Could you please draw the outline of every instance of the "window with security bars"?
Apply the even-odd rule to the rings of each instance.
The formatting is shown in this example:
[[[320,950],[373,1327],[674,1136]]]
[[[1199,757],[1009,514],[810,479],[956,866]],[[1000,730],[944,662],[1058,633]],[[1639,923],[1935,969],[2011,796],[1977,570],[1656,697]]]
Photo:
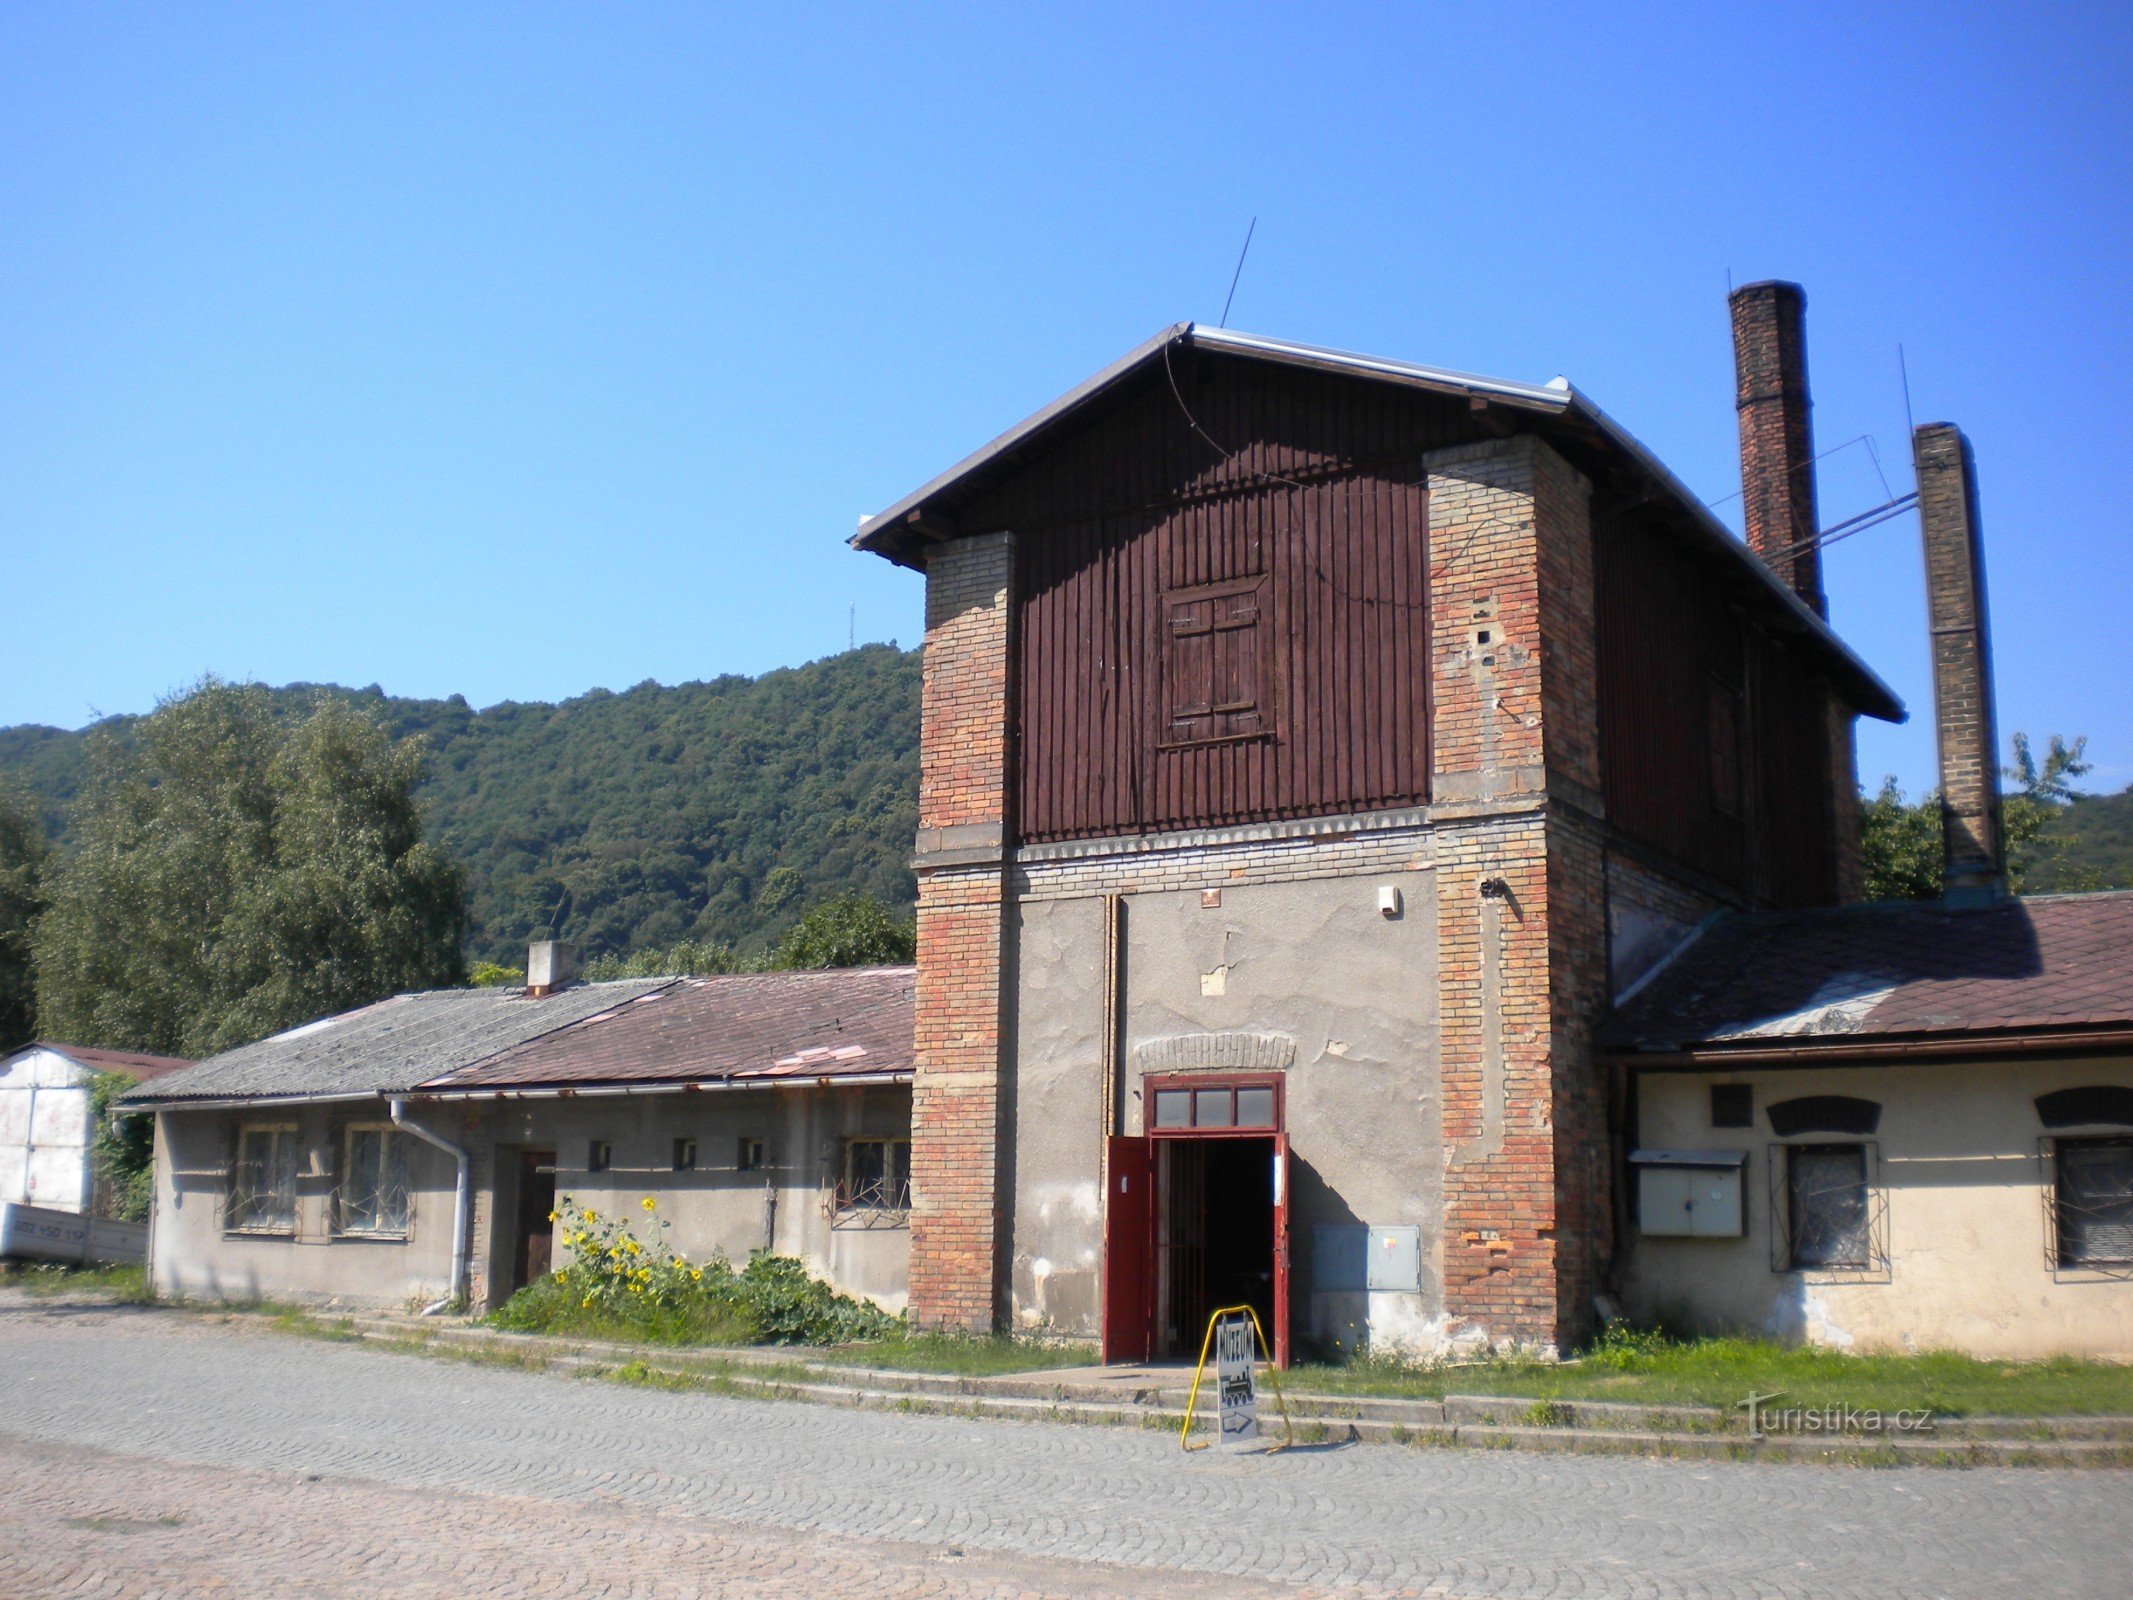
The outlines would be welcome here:
[[[411,1212],[409,1171],[412,1149],[408,1134],[386,1125],[357,1125],[344,1131],[344,1153],[335,1209],[339,1233],[353,1235],[405,1237],[409,1229]]]
[[[835,1189],[835,1210],[840,1218],[873,1218],[900,1217],[910,1209],[909,1140],[864,1138],[846,1141],[843,1174]]]
[[[1873,1181],[1874,1149],[1867,1143],[1777,1146],[1770,1151],[1773,1180],[1782,1172],[1782,1192],[1773,1196],[1772,1214],[1781,1224],[1773,1239],[1773,1269],[1781,1271],[1872,1271],[1886,1268],[1885,1213]]]
[[[240,1129],[231,1172],[225,1226],[233,1232],[294,1233],[296,1220],[296,1181],[299,1157],[298,1129],[292,1125],[251,1125]]]
[[[1172,745],[1256,736],[1270,730],[1263,680],[1262,607],[1259,579],[1249,581],[1172,592],[1165,596],[1164,681],[1168,715],[1161,742]]]
[[[2068,1267],[2133,1265],[2133,1138],[2057,1139],[2053,1153],[2057,1264]]]

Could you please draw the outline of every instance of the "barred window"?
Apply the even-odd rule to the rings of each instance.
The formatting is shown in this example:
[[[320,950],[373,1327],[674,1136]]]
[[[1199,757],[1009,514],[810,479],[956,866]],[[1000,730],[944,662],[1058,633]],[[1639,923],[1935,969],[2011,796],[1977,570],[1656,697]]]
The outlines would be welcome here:
[[[1865,1268],[1872,1264],[1865,1146],[1858,1144],[1787,1147],[1787,1200],[1792,1269]]]
[[[2059,1139],[2055,1146],[2058,1260],[2061,1266],[2123,1265],[2133,1262],[2133,1138]]]
[[[909,1141],[904,1139],[856,1139],[847,1141],[844,1178],[838,1197],[839,1211],[906,1211],[910,1208]]]
[[[411,1146],[408,1134],[386,1125],[357,1125],[346,1130],[345,1155],[337,1207],[339,1231],[346,1234],[405,1236],[410,1223],[409,1172]]]
[[[295,1124],[249,1125],[240,1130],[230,1181],[226,1228],[236,1232],[293,1233],[295,1228],[295,1197],[298,1160],[298,1130]]]

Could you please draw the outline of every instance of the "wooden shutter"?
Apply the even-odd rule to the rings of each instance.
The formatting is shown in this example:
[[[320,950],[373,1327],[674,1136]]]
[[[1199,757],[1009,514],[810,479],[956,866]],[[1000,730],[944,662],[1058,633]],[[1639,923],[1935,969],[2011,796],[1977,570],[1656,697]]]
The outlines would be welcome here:
[[[1261,696],[1260,602],[1255,590],[1214,598],[1212,619],[1215,692],[1213,736],[1219,737],[1254,734],[1262,731]]]
[[[1268,732],[1263,675],[1262,604],[1257,580],[1248,585],[1231,584],[1167,595],[1164,676],[1167,716],[1161,742],[1174,745]]]

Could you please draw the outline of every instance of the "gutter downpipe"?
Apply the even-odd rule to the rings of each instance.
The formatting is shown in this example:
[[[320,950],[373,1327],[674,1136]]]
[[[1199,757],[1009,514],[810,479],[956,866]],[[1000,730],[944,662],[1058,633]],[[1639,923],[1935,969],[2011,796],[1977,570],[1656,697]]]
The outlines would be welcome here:
[[[388,1100],[390,1118],[395,1126],[453,1157],[456,1163],[455,1206],[450,1293],[444,1298],[424,1307],[420,1314],[426,1316],[436,1315],[464,1296],[468,1250],[467,1230],[471,1197],[471,1158],[467,1150],[409,1120],[406,1115],[407,1105],[405,1098],[396,1096]]]

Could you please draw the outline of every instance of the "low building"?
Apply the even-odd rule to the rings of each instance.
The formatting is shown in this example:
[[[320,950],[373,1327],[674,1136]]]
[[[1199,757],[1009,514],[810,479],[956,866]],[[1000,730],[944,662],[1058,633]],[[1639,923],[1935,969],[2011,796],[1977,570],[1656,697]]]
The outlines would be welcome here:
[[[844,1288],[896,1310],[903,1303],[912,1019],[910,968],[568,983],[566,946],[535,946],[529,988],[464,989],[401,995],[216,1056],[128,1095],[127,1106],[158,1118],[150,1276],[159,1293],[428,1309],[463,1300],[480,1311],[552,1265],[551,1211],[560,1192],[598,1207],[654,1197],[684,1254],[740,1259],[768,1243]]]
[[[553,1211],[560,1196],[606,1214],[632,1215],[643,1198],[653,1199],[673,1247],[694,1260],[721,1254],[738,1263],[759,1248],[800,1259],[812,1274],[895,1312],[904,1306],[908,1261],[910,1090],[913,1049],[913,968],[887,967],[686,978],[423,1086],[421,1102],[440,1126],[464,1129],[488,1168],[477,1210],[472,1278],[476,1300],[495,1304],[548,1269],[553,1259]]]
[[[95,1210],[99,1199],[94,1157],[95,1133],[91,1086],[98,1073],[122,1073],[144,1083],[193,1064],[182,1059],[37,1041],[0,1060],[0,1201],[78,1214]]]
[[[1632,1314],[1711,1331],[1745,1329],[1844,1348],[1959,1349],[1987,1357],[2133,1356],[2133,892],[2010,900],[1986,907],[1886,904],[1728,918],[1710,927],[1621,1011],[1611,1037],[1627,1089],[1633,1223],[1624,1284]]]

